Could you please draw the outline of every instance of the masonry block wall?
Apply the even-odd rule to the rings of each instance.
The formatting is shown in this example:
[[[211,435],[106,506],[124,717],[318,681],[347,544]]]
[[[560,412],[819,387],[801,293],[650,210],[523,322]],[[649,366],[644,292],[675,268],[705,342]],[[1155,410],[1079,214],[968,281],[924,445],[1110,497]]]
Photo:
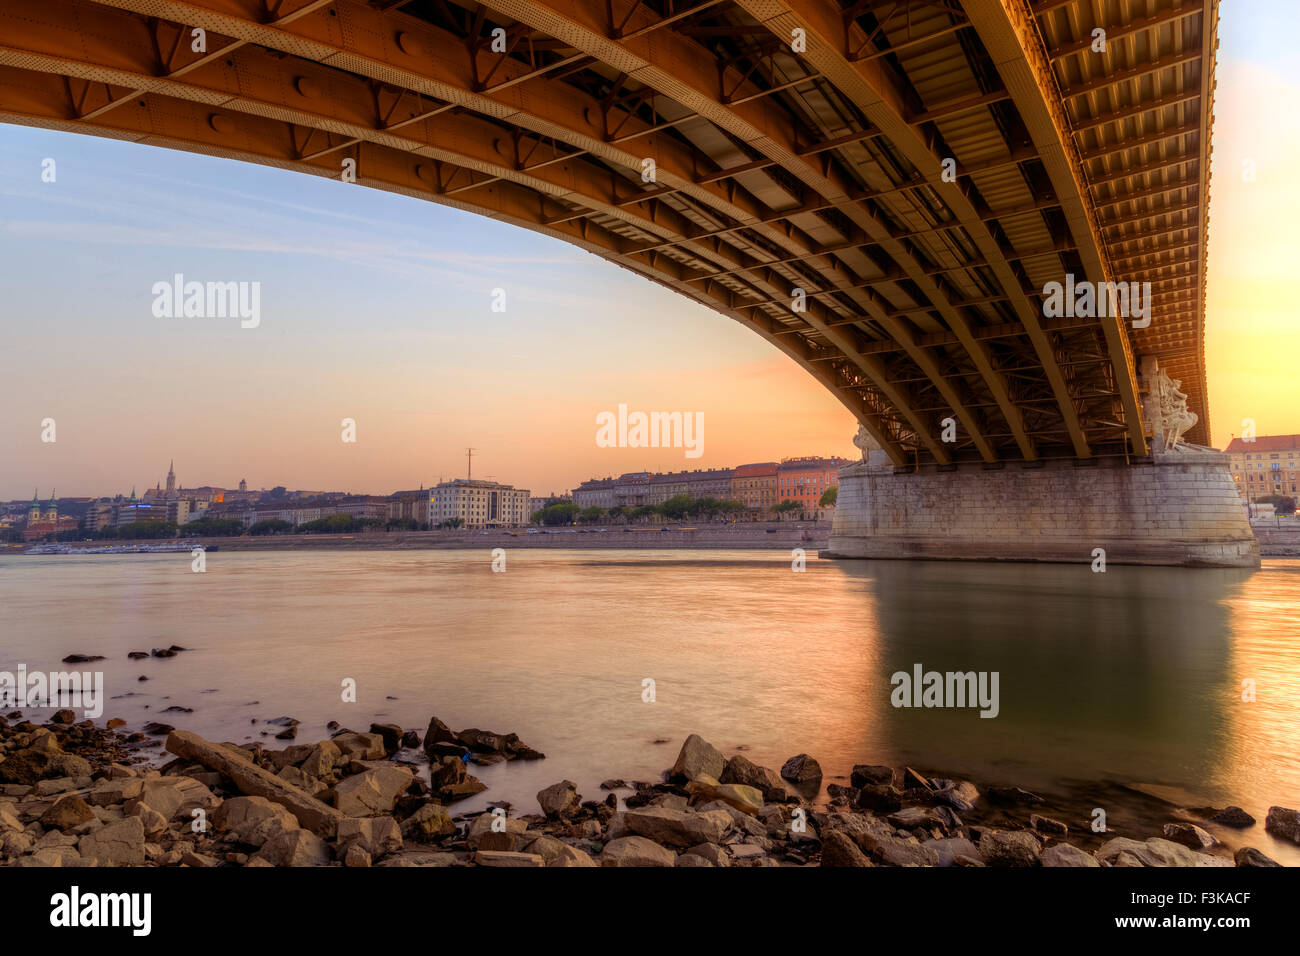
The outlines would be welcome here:
[[[1212,451],[1186,450],[1131,464],[1103,459],[1077,466],[1073,461],[1050,461],[1038,467],[964,465],[955,470],[896,474],[888,463],[858,463],[840,470],[838,501],[827,556],[849,557],[1092,562],[1094,548],[1105,549],[1107,563],[1244,567],[1259,567],[1259,547],[1228,469],[1227,456]]]

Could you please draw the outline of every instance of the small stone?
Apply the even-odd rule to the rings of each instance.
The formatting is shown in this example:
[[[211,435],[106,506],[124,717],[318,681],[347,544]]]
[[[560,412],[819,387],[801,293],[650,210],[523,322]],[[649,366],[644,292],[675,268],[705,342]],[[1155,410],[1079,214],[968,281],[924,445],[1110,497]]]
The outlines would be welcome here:
[[[344,858],[344,866],[352,868],[362,868],[371,866],[371,856],[360,844],[354,843],[347,847]]]
[[[89,821],[97,819],[93,810],[81,797],[74,795],[65,795],[56,800],[40,817],[41,825],[51,829],[69,830]]]
[[[1228,806],[1211,817],[1208,822],[1235,828],[1245,828],[1255,824],[1257,819],[1240,807],[1236,806]]]
[[[1030,827],[1040,833],[1062,836],[1068,835],[1068,826],[1058,820],[1036,814],[1030,814]]]
[[[392,753],[398,750],[401,745],[401,741],[404,731],[399,725],[387,723],[372,723],[369,728],[369,732],[380,736],[388,753]]]
[[[731,857],[725,848],[716,844],[704,843],[687,849],[678,859],[679,866],[682,858],[693,855],[703,858],[711,865],[718,867],[726,867],[731,865]]]
[[[337,840],[340,846],[351,844],[359,845],[366,852],[367,864],[371,860],[402,849],[403,839],[396,820],[390,816],[380,816],[363,818],[349,817],[338,822]]]
[[[856,788],[872,785],[891,785],[893,781],[893,768],[882,765],[855,765],[852,769],[850,779],[852,786]]]
[[[543,867],[545,863],[544,859],[539,855],[531,853],[505,851],[477,850],[472,860],[480,866],[495,867]]]
[[[326,866],[330,861],[329,846],[319,837],[304,829],[282,831],[267,841],[253,860],[259,859],[276,866],[285,867]]]
[[[930,780],[912,768],[906,767],[903,772],[902,789],[906,790],[911,789],[924,789],[928,790],[933,789]]]
[[[430,802],[425,804],[403,821],[401,827],[402,836],[420,842],[433,842],[441,837],[456,833],[457,827],[444,807],[436,802]]]
[[[415,774],[403,767],[385,766],[369,770],[348,778],[335,787],[335,807],[347,816],[371,816],[391,813],[397,800],[411,785]]]
[[[764,800],[775,802],[784,802],[787,798],[787,790],[779,775],[771,769],[755,764],[742,755],[736,755],[729,759],[719,779],[722,784],[734,784],[757,789]]]
[[[1071,867],[1100,867],[1100,863],[1090,854],[1068,843],[1056,843],[1042,851],[1040,858],[1041,866],[1054,868]]]
[[[1295,810],[1278,806],[1271,806],[1268,811],[1265,823],[1266,832],[1278,838],[1287,840],[1293,843],[1300,844],[1300,812]]]
[[[1263,868],[1279,867],[1283,865],[1273,860],[1254,847],[1242,847],[1236,851],[1233,858],[1237,867]]]
[[[564,780],[537,792],[537,799],[544,814],[550,819],[571,816],[578,810],[581,804],[581,798],[576,789],[576,784],[568,780]]]
[[[213,823],[221,830],[231,832],[240,843],[260,848],[271,838],[286,830],[298,829],[299,825],[295,816],[285,807],[259,796],[240,796],[226,799],[213,815]]]
[[[861,788],[857,796],[856,806],[860,809],[884,813],[896,812],[902,808],[902,793],[897,788],[887,785],[868,785]]]
[[[964,837],[950,837],[926,842],[924,846],[937,854],[939,866],[944,867],[958,865],[958,858],[965,858],[976,861],[983,865],[983,858],[974,844],[968,839]]]
[[[145,831],[142,821],[137,817],[128,817],[122,821],[104,826],[82,837],[78,844],[78,853],[83,860],[93,860],[99,866],[139,866],[145,864]]]
[[[830,830],[823,833],[820,867],[868,867],[873,864],[845,832],[840,830]]]
[[[1038,866],[1040,861],[1041,843],[1031,834],[1024,831],[1009,831],[987,830],[982,835],[978,846],[981,855],[988,866],[1005,867]]]
[[[1205,830],[1191,823],[1179,822],[1163,825],[1163,834],[1165,838],[1195,850],[1203,850],[1218,845],[1219,841]]]

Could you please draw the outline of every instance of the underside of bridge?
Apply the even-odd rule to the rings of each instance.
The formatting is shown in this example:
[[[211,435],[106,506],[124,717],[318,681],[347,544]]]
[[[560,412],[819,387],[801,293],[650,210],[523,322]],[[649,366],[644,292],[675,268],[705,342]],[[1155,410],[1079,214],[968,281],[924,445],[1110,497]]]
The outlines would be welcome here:
[[[1207,211],[1217,0],[208,0],[0,0],[0,121],[88,133],[340,177],[350,168],[360,183],[487,215],[567,241],[690,297],[748,326],[803,366],[849,408],[894,469],[1148,459],[1154,428],[1144,420],[1140,363],[1153,357],[1180,385],[1197,422],[1184,438],[1208,444],[1203,338]],[[1045,286],[1068,282],[1151,282],[1150,325],[1112,315],[1058,315],[1045,307]]]

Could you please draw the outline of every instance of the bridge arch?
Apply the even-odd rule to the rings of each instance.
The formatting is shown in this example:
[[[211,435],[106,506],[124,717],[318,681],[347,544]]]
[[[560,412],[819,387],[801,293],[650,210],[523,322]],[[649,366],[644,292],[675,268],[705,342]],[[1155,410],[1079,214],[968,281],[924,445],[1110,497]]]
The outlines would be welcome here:
[[[1135,365],[1139,351],[1176,370],[1206,428],[1202,328],[1215,0],[1185,1],[1158,15],[1123,0],[1115,22],[1096,24],[1085,0],[863,0],[405,0],[0,0],[0,121],[107,136],[335,177],[350,159],[359,183],[467,210],[570,242],[739,321],[796,361],[858,418],[896,465],[1146,454]],[[1162,312],[1153,330],[1136,333],[1114,317],[1044,319],[1040,289],[1066,273],[1093,281],[1152,280]],[[1085,41],[1097,25],[1111,32],[1110,52],[1098,56]],[[956,444],[939,439],[948,416],[961,422]],[[791,308],[796,289],[806,293],[806,310]]]

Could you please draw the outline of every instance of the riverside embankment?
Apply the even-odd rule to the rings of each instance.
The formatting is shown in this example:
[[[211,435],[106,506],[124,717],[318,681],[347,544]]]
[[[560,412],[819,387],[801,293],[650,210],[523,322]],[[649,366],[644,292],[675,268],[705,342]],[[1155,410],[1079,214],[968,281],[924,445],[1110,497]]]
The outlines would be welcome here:
[[[487,548],[578,549],[791,549],[801,547],[810,552],[827,546],[831,522],[762,522],[729,525],[675,526],[625,528],[614,526],[602,531],[591,529],[538,529],[536,534],[525,530],[392,532],[373,531],[348,534],[248,535],[234,537],[185,537],[185,542],[221,551],[265,551],[347,549],[360,550],[477,549]],[[169,543],[155,540],[67,541],[68,550],[79,551],[94,548],[154,545]]]

